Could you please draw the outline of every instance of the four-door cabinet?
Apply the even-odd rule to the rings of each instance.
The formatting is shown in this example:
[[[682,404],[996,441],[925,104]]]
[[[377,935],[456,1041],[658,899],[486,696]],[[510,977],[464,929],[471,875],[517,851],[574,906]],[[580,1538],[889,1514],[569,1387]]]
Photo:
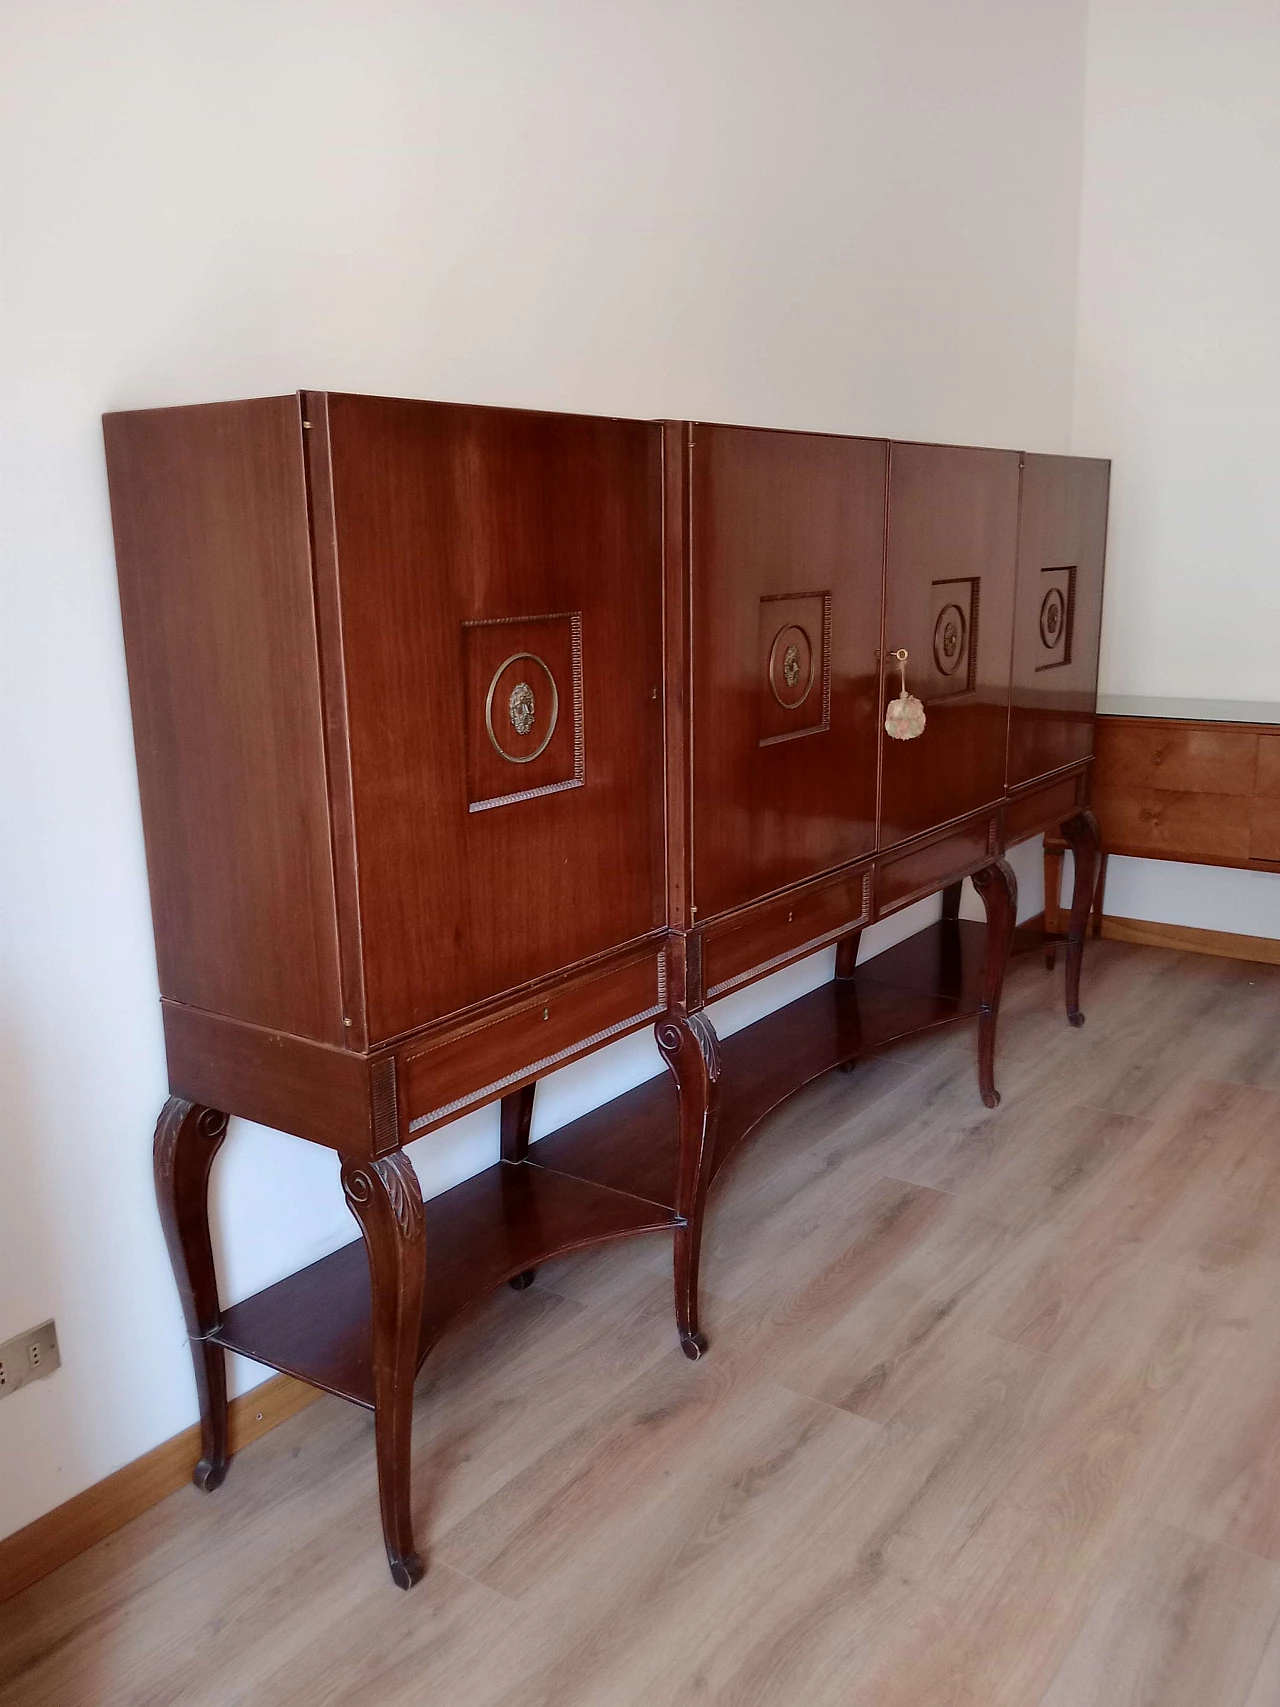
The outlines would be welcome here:
[[[1077,1022],[1080,953],[1097,846],[1088,807],[1108,465],[1062,458],[684,423],[653,423],[305,392],[295,396],[107,416],[106,444],[171,1090],[154,1139],[157,1194],[191,1339],[204,1431],[197,1483],[216,1488],[227,1468],[225,1347],[374,1409],[382,1524],[394,1580],[408,1588],[423,1572],[412,1534],[409,1463],[413,1378],[432,1344],[465,1303],[505,1280],[522,1287],[551,1255],[636,1232],[673,1229],[678,1327],[687,1354],[701,1354],[697,1278],[703,1207],[713,1173],[768,1110],[810,1078],[899,1038],[977,1014],[980,1092],[993,1107],[995,1019],[1017,901],[1004,847],[1059,825],[1077,851],[1067,1009]],[[221,1308],[206,1213],[209,1169],[234,1113],[334,1148],[362,1239],[240,1304]],[[649,1023],[671,1071],[529,1147],[535,1082],[558,1065]],[[500,1099],[501,1160],[425,1205],[404,1145],[462,1113]],[[836,981],[720,1043],[706,1004],[825,944],[837,943]],[[858,968],[859,932],[874,919],[942,889],[942,920]],[[924,728],[912,741],[890,739],[885,709],[901,691],[923,701]],[[987,927],[958,918],[959,883],[970,875],[986,905]]]

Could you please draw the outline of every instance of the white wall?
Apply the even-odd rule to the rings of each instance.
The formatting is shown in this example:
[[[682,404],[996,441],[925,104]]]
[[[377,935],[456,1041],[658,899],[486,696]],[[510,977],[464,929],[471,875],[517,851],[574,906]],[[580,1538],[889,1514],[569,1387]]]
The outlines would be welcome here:
[[[0,1337],[55,1313],[65,1368],[0,1404],[0,1535],[11,1531],[186,1425],[196,1414],[182,1324],[152,1202],[148,1142],[165,1081],[98,417],[101,411],[319,386],[647,416],[667,414],[1065,450],[1070,429],[1084,0],[509,0],[245,0],[213,6],[167,0],[6,7],[2,26],[4,536],[0,1012]],[[215,1179],[228,1297],[241,1294],[352,1236],[330,1154],[278,1136],[236,1128]],[[538,1111],[545,1125],[657,1068],[644,1038],[558,1076]],[[492,1109],[414,1149],[435,1189],[497,1156]],[[822,958],[737,1004],[739,1012],[830,973]]]
[[[1275,0],[1093,0],[1089,21],[1073,450],[1114,458],[1100,689],[1112,694],[1280,701],[1280,100],[1280,9]],[[1108,885],[1109,913],[1280,937],[1280,887],[1274,879],[1152,862],[1116,861]]]

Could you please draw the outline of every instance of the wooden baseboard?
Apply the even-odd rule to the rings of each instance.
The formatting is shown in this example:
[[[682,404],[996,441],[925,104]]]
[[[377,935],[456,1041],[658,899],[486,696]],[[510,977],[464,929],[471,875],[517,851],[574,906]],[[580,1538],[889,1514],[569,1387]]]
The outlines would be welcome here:
[[[195,1424],[0,1542],[0,1602],[6,1601],[112,1533],[189,1482],[201,1451],[200,1427]],[[322,1396],[317,1388],[280,1374],[230,1403],[228,1426],[230,1452],[237,1452]]]
[[[1106,939],[1276,965],[1280,965],[1280,940],[1276,939],[1104,915],[1101,934]]]

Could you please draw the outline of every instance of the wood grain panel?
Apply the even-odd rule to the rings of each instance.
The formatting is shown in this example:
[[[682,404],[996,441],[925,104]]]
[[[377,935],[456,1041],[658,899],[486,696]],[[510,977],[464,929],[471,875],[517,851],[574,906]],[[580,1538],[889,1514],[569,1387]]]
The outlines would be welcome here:
[[[912,848],[897,858],[877,862],[875,882],[875,905],[877,915],[896,910],[911,901],[932,893],[958,877],[976,869],[993,857],[996,844],[996,820],[993,816],[974,820],[948,835]]]
[[[1258,796],[1269,799],[1280,799],[1280,734],[1263,733],[1259,735],[1257,749],[1257,766],[1255,788]]]
[[[652,1021],[666,1010],[665,962],[656,950],[630,962],[559,984],[441,1038],[406,1048],[400,1058],[410,1131],[416,1134],[496,1097],[522,1079],[535,1077],[595,1044]]]
[[[1252,804],[1249,839],[1249,855],[1252,860],[1280,862],[1280,798],[1271,797],[1267,798],[1257,797]]]
[[[107,415],[104,431],[161,994],[172,1000],[318,1040],[345,1044],[328,814],[324,743],[300,411],[295,397]]]
[[[999,799],[1003,793],[1017,535],[1019,462],[1018,453],[896,443],[891,447],[885,630],[886,668],[883,702],[899,693],[899,671],[888,654],[905,647],[907,688],[924,701],[928,721],[921,737],[897,741],[878,729],[883,753],[879,845],[884,848]],[[953,630],[956,648],[953,672],[946,648]]]
[[[844,931],[870,922],[871,871],[869,866],[751,907],[708,928],[702,938],[702,968],[708,1001],[834,939]]]
[[[1266,725],[1110,716],[1098,718],[1094,802],[1106,851],[1139,857],[1163,858],[1247,868],[1274,869],[1280,861],[1280,737]]]
[[[1023,460],[1019,521],[1017,588],[1012,676],[1008,779],[1011,788],[1089,756],[1093,747],[1110,469],[1106,461],[1027,454]]]
[[[880,628],[886,446],[872,441],[698,424],[690,429],[694,884],[697,915],[702,920],[854,860],[874,846],[876,659]],[[772,681],[770,671],[786,669],[785,630],[798,622],[808,638],[795,640],[795,687]],[[793,710],[785,702],[808,683],[808,693]]]
[[[352,1154],[372,1153],[373,1125],[368,1060],[346,1051],[165,1002],[162,1007],[170,1089],[174,1094]]]
[[[1098,784],[1109,796],[1137,790],[1166,790],[1222,796],[1251,797],[1254,793],[1258,762],[1258,736],[1253,726],[1222,723],[1198,723],[1109,717],[1099,723],[1096,769]]]
[[[1095,803],[1106,851],[1140,857],[1157,857],[1195,861],[1204,859],[1246,864],[1250,858],[1252,801],[1245,797],[1184,792],[1167,789],[1132,788],[1121,794],[1099,788]]]
[[[657,425],[330,394],[327,407],[370,1039],[385,1040],[643,935],[663,923],[661,433]],[[502,793],[493,768],[510,778],[507,804],[469,811],[467,736],[483,713],[465,665],[469,625],[511,620],[526,638],[511,651],[537,651],[530,639],[543,618],[580,616],[584,781],[556,793],[527,789],[518,736],[511,761],[489,754],[483,797]],[[567,732],[572,732],[573,682],[556,681]],[[543,676],[528,681],[541,704]]]
[[[1011,797],[1006,805],[1004,822],[1006,845],[1013,845],[1045,829],[1063,823],[1084,801],[1087,790],[1087,772],[1078,772],[1039,789]]]

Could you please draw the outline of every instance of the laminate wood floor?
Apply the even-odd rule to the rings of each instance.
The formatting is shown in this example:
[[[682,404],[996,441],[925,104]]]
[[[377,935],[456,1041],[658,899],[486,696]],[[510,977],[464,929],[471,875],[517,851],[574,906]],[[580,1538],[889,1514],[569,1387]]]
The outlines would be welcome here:
[[[987,1113],[975,1094],[972,1028],[925,1039],[809,1088],[772,1119],[716,1189],[704,1265],[710,1356],[692,1366],[678,1352],[669,1303],[669,1242],[659,1235],[549,1265],[526,1294],[498,1293],[435,1353],[421,1375],[415,1427],[416,1524],[430,1572],[408,1596],[390,1586],[378,1533],[371,1420],[327,1398],[243,1453],[216,1496],[185,1490],[0,1610],[2,1707],[302,1707],[685,1707],[1137,1707],[1276,1707],[1280,1700],[1280,969],[1105,942],[1090,946],[1083,1032],[1064,1024],[1060,981],[1031,954],[1010,968],[998,1059],[1003,1106]]]

